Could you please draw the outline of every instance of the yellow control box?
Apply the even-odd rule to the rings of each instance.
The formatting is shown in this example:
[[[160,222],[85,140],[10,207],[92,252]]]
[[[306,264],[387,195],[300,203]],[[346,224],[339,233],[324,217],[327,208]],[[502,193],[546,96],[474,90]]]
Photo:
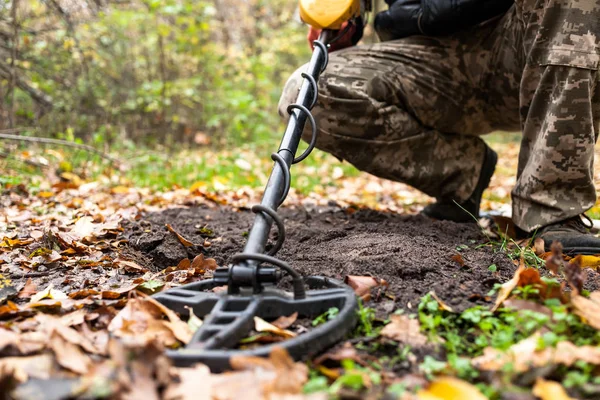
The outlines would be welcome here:
[[[340,29],[344,22],[356,17],[360,16],[361,10],[361,5],[360,0],[299,0],[300,17],[304,22],[317,29]]]

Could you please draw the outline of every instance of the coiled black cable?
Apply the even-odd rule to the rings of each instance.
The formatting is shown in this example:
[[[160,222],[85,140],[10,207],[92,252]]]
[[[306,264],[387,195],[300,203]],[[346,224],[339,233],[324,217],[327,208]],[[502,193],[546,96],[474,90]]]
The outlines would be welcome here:
[[[276,242],[267,254],[251,253],[241,253],[237,254],[232,257],[232,262],[259,261],[258,269],[263,262],[280,268],[287,272],[292,278],[294,295],[294,299],[304,299],[306,295],[303,280],[299,273],[293,269],[290,265],[283,261],[274,257],[281,248],[285,240],[286,236],[284,224],[282,219],[277,213],[275,209],[262,205],[254,205],[251,210],[255,213],[261,213],[272,220],[277,227],[278,231],[278,236]],[[300,162],[307,158],[314,149],[316,145],[318,131],[316,121],[310,110],[317,104],[318,98],[318,87],[316,79],[313,76],[303,72],[301,76],[309,82],[313,97],[309,107],[296,103],[289,105],[287,111],[291,117],[298,118],[303,112],[311,125],[311,138],[308,147],[300,156],[293,159],[292,164]],[[290,167],[282,156],[278,152],[271,154],[272,160],[280,167],[284,175],[284,186],[281,197],[278,202],[278,207],[282,205],[289,192],[291,184],[291,178]],[[314,46],[322,51],[324,58],[324,62],[320,72],[324,71],[329,61],[327,47],[322,41],[318,40],[314,42]],[[299,110],[298,114],[294,114],[294,110]]]

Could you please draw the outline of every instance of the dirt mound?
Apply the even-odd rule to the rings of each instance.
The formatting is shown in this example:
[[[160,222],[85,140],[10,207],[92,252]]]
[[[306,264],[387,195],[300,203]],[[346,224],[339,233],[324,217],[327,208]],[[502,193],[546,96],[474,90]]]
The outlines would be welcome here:
[[[289,263],[303,275],[323,275],[342,279],[348,275],[372,275],[386,280],[390,286],[388,292],[395,299],[396,307],[415,309],[420,297],[433,289],[447,303],[459,310],[478,304],[490,302],[484,297],[494,285],[511,278],[516,267],[505,254],[497,253],[489,246],[479,246],[487,242],[476,225],[434,221],[422,216],[393,214],[364,210],[349,212],[336,207],[308,210],[301,208],[285,208],[280,211],[285,220],[287,239],[278,256]],[[152,258],[155,270],[177,264],[182,258],[194,256],[190,253],[202,251],[222,265],[226,265],[232,255],[242,250],[254,216],[249,210],[238,211],[228,208],[199,207],[172,209],[144,216],[140,221],[126,224],[126,233],[132,247]],[[212,245],[203,249],[186,248],[164,227],[167,223],[193,243],[203,243],[207,239]],[[495,274],[488,267],[493,264],[497,266]]]

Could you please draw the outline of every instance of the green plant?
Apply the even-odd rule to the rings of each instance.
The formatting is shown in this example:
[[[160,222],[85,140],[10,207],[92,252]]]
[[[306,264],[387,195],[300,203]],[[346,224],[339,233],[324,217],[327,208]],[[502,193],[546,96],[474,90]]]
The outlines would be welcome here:
[[[324,313],[316,317],[312,322],[312,326],[317,326],[335,318],[339,313],[339,309],[337,307],[333,307],[331,308],[330,308]]]

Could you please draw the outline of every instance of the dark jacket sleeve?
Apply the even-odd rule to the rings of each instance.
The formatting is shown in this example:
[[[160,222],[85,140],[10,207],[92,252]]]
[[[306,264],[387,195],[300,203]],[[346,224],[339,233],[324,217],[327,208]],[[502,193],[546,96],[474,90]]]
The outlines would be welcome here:
[[[381,40],[392,40],[414,35],[447,35],[480,23],[504,13],[513,5],[514,0],[386,0],[389,9],[376,15],[375,28]]]

